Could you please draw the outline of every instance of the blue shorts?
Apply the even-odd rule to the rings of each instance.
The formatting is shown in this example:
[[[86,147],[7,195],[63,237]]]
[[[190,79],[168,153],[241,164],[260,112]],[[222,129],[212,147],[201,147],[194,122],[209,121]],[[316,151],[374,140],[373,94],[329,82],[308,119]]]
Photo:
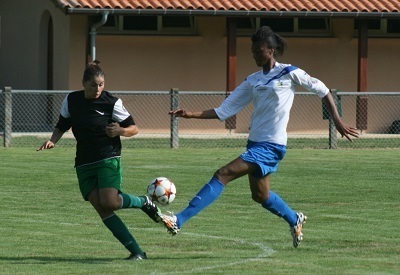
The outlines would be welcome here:
[[[257,164],[258,168],[252,175],[257,178],[261,178],[269,174],[277,171],[278,165],[283,158],[286,152],[286,146],[272,143],[268,142],[255,142],[248,140],[246,148],[248,149],[243,153],[240,156],[241,159],[247,162]]]

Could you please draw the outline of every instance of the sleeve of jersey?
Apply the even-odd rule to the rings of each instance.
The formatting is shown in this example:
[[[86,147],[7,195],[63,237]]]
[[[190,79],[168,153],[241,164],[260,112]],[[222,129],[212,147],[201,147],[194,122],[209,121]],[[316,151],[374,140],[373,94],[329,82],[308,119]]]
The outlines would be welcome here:
[[[59,119],[55,127],[62,131],[62,132],[66,132],[67,131],[71,128],[72,124],[71,125],[71,120],[72,119],[68,118],[63,117],[60,113]]]
[[[214,109],[220,121],[223,121],[234,115],[238,113],[247,105],[252,101],[252,96],[251,85],[247,79],[246,79],[222,102],[220,106]]]
[[[301,86],[307,90],[316,94],[321,98],[325,97],[329,92],[329,90],[323,82],[316,78],[314,78],[309,75],[303,70],[298,68],[298,69],[292,71],[290,74],[293,79],[295,83]]]
[[[121,127],[127,127],[131,125],[135,125],[135,123],[132,117],[128,111],[125,108],[123,104],[121,99],[118,99],[114,105],[113,113],[112,116],[112,120],[119,123]]]
[[[70,117],[70,115],[68,107],[68,94],[64,99],[61,107],[59,119],[55,127],[64,132],[65,132],[70,129],[72,125]]]

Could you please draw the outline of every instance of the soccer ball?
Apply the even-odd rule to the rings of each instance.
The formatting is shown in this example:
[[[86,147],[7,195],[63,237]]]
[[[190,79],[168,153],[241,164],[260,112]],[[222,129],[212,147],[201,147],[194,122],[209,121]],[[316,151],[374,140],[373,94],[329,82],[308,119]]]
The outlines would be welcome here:
[[[147,188],[147,192],[150,198],[153,202],[158,203],[164,206],[165,206],[169,204],[175,199],[176,193],[176,188],[174,183],[167,178],[165,177],[158,177],[150,181],[150,183]]]

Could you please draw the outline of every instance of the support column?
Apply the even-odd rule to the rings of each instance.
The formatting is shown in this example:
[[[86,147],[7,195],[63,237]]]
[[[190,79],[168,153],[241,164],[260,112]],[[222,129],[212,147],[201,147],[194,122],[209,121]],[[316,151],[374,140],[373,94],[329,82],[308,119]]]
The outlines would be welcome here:
[[[368,21],[365,19],[358,21],[358,77],[357,92],[367,92],[367,87],[368,49]],[[356,105],[356,128],[362,130],[367,130],[368,118],[368,100],[367,96],[359,95],[361,96],[357,96]]]
[[[236,86],[236,26],[236,18],[227,18],[227,22],[226,26],[227,32],[227,73],[226,92],[226,96],[229,96],[230,92],[234,90]],[[233,116],[225,121],[225,128],[229,130],[236,129],[236,116]]]
[[[171,114],[170,123],[170,148],[175,149],[179,147],[179,123],[178,118],[172,115]],[[179,109],[179,89],[173,87],[170,91],[170,110],[172,111],[178,109]]]

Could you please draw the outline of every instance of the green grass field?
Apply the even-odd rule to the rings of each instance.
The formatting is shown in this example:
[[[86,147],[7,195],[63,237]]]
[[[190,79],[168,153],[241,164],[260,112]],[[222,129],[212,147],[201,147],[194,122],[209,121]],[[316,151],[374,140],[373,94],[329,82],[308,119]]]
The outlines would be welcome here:
[[[216,202],[184,225],[180,233],[173,237],[160,225],[153,222],[139,210],[122,210],[117,213],[125,222],[150,259],[143,261],[122,261],[129,253],[119,244],[105,227],[89,204],[83,201],[80,195],[73,166],[74,148],[57,148],[36,153],[35,148],[1,148],[0,183],[1,204],[0,217],[0,274],[400,274],[400,243],[399,232],[400,194],[399,149],[359,149],[355,150],[289,149],[276,174],[272,178],[272,189],[285,199],[292,208],[306,213],[309,219],[304,228],[304,240],[297,249],[293,248],[288,225],[283,221],[252,202],[246,177],[232,182]],[[134,149],[128,148],[123,151],[124,183],[124,192],[143,195],[150,180],[157,176],[167,176],[176,183],[178,193],[174,202],[163,210],[180,211],[203,184],[208,181],[215,170],[241,153],[242,149]]]
[[[179,148],[187,149],[191,148],[196,149],[209,148],[224,149],[235,149],[242,148],[246,143],[247,139],[246,137],[239,138],[204,139],[194,138],[179,138]],[[347,139],[338,137],[337,142],[337,148],[345,149],[387,149],[391,148],[396,149],[400,149],[400,139],[387,137],[383,138],[366,138],[362,137],[354,142],[348,142]],[[145,148],[150,149],[170,149],[170,138],[138,138],[134,138],[122,140],[124,148],[139,149]],[[329,143],[328,138],[288,138],[288,149],[329,149]],[[41,136],[24,136],[12,138],[12,147],[27,147],[32,148],[42,143],[45,138]],[[58,143],[58,147],[73,148],[76,143],[74,138],[63,138]]]

